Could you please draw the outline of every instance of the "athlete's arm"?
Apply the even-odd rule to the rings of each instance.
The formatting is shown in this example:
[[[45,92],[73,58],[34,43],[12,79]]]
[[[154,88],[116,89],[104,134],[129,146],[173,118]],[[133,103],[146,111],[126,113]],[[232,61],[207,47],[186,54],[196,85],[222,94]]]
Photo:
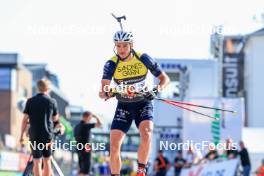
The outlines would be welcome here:
[[[29,118],[28,114],[24,114],[23,121],[22,119],[21,129],[20,142],[22,143],[24,139],[24,134],[26,131],[28,123]]]
[[[99,97],[103,99],[108,99],[109,98],[106,93],[110,87],[111,80],[102,79],[101,84],[101,89],[99,93]]]
[[[160,75],[157,77],[160,82],[159,83],[157,87],[157,88],[159,92],[165,89],[170,82],[170,80],[168,76],[165,72],[162,71]]]
[[[162,70],[157,62],[152,58],[148,55],[147,54],[144,54],[141,56],[141,60],[146,66],[150,71],[152,74],[154,76],[160,81],[158,85],[157,86],[158,91],[162,91],[170,82],[170,80],[166,73],[163,71]]]
[[[116,63],[111,60],[108,60],[105,64],[104,66],[103,75],[101,82],[101,88],[99,93],[99,97],[103,99],[107,99],[110,97],[106,94],[110,89],[109,90],[110,86],[110,85],[112,78],[112,77],[114,73],[116,65]]]
[[[29,106],[30,106],[29,104],[30,100],[27,100],[25,107],[23,112],[24,114],[21,125],[21,131],[20,138],[20,142],[22,145],[24,138],[24,133],[26,132],[27,126],[29,122],[29,118],[30,110]]]
[[[96,127],[97,128],[101,127],[102,124],[100,120],[96,115],[92,115],[96,120],[95,128]]]

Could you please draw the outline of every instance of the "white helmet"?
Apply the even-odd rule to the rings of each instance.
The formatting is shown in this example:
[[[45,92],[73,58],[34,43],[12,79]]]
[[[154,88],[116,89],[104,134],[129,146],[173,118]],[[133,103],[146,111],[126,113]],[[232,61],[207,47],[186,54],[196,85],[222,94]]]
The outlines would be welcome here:
[[[116,42],[127,42],[132,43],[133,41],[133,36],[132,32],[122,31],[117,31],[114,35],[113,39],[115,43]]]

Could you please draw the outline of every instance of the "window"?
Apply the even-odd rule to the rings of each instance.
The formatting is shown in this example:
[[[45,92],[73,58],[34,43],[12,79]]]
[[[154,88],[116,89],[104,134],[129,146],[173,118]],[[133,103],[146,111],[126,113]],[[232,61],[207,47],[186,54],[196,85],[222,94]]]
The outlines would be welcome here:
[[[11,83],[11,69],[9,68],[0,68],[0,90],[10,90],[11,86],[10,87]]]

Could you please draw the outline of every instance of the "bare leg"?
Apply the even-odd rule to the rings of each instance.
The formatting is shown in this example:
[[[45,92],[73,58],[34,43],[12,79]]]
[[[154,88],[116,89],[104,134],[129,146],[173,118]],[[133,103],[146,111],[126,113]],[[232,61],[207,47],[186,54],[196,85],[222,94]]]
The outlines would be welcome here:
[[[138,162],[143,164],[147,164],[147,163],[149,159],[150,152],[151,146],[151,141],[153,129],[153,122],[150,120],[144,120],[139,124],[140,138],[140,145],[138,151]]]
[[[110,163],[111,173],[114,174],[120,174],[121,166],[121,157],[120,155],[121,145],[125,136],[125,133],[120,130],[111,130],[110,135]]]
[[[42,176],[42,159],[41,158],[39,159],[33,159],[33,170],[34,176]]]
[[[49,158],[44,158],[43,161],[44,166],[43,167],[43,175],[46,176],[52,176],[53,174],[51,164],[51,157],[47,157]]]

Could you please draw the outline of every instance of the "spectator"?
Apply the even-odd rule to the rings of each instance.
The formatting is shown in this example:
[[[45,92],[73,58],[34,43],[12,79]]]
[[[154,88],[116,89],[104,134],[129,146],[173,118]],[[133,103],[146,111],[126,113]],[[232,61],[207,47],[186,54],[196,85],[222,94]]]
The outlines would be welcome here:
[[[207,160],[211,161],[217,159],[219,157],[218,154],[218,153],[214,144],[210,144],[212,145],[209,145],[209,151],[205,156],[204,158]]]
[[[180,150],[177,154],[177,155],[174,161],[174,170],[175,176],[180,176],[181,170],[184,166],[186,162],[187,161],[183,158],[182,153]]]
[[[89,174],[91,165],[91,149],[89,144],[90,142],[90,131],[92,128],[99,127],[101,126],[101,122],[98,117],[94,115],[90,112],[89,111],[85,111],[83,114],[83,116],[81,121],[79,124],[78,123],[74,129],[74,135],[77,142],[77,143],[82,145],[83,146],[84,146],[83,150],[79,150],[77,151],[79,160],[79,164],[80,170],[79,175],[85,175]],[[93,117],[96,119],[96,123],[90,123],[90,122]]]
[[[166,176],[166,174],[169,168],[170,168],[170,164],[168,160],[164,155],[163,157],[163,152],[161,150],[158,152],[158,156],[155,161],[154,165],[154,169],[156,173],[156,175],[154,176]]]
[[[229,137],[226,141],[226,155],[228,159],[233,159],[237,157],[238,153],[238,152],[235,146],[234,145],[233,140],[230,138]]]
[[[28,123],[29,121],[30,128],[29,132],[29,136],[31,143],[37,146],[44,145],[44,148],[38,147],[32,147],[33,163],[33,171],[34,175],[42,175],[49,176],[53,175],[53,170],[51,166],[51,158],[52,152],[51,147],[52,141],[54,137],[54,133],[53,129],[54,127],[58,129],[62,132],[64,131],[64,126],[59,122],[59,118],[57,104],[56,100],[49,96],[50,84],[49,80],[38,80],[37,84],[38,94],[34,96],[27,100],[26,105],[24,111],[24,115],[21,126],[21,130],[20,141],[22,145],[25,140],[25,134],[28,128]],[[42,161],[43,163],[43,172],[42,169]]]
[[[105,176],[109,175],[108,171],[108,167],[109,167],[106,161],[102,161],[99,165],[99,175],[101,176]]]
[[[257,173],[256,171],[257,176],[264,176],[264,160],[263,158],[261,166],[258,168]]]
[[[194,152],[193,149],[192,145],[191,147],[190,145],[185,158],[186,159],[186,163],[184,167],[189,168],[194,164],[198,164],[202,158],[201,152],[199,151]]]
[[[133,168],[132,167],[132,162],[130,158],[128,157],[126,157],[126,158],[122,160],[122,164],[121,175],[124,176],[130,176],[132,172]]]
[[[248,176],[250,175],[251,165],[249,155],[247,150],[243,142],[241,140],[240,145],[240,149],[239,153],[241,161],[241,162],[243,169],[243,176]]]

